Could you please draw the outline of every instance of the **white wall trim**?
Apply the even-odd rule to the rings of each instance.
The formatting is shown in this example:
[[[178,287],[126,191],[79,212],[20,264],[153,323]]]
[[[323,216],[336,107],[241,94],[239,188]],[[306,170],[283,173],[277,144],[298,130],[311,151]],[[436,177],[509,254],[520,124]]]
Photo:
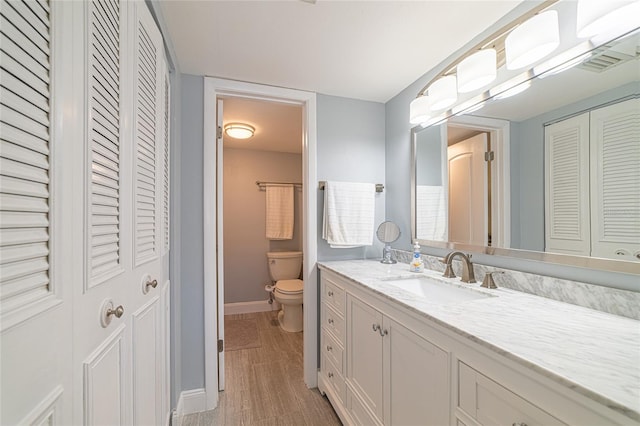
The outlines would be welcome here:
[[[185,415],[201,412],[207,410],[206,403],[207,398],[206,397],[205,389],[201,388],[181,392],[177,405],[176,411],[176,415],[178,419]]]
[[[269,300],[264,300],[262,301],[243,302],[227,303],[224,304],[224,315],[240,314],[260,312],[265,312],[279,309],[279,304],[275,301],[273,301],[273,304],[269,304]]]
[[[205,387],[207,398],[207,409],[216,408],[218,399],[218,366],[217,349],[218,327],[222,325],[224,320],[224,307],[222,297],[222,289],[217,288],[215,259],[217,255],[216,250],[216,223],[215,218],[216,184],[215,173],[218,160],[216,154],[216,100],[219,96],[251,98],[303,105],[303,250],[304,254],[303,277],[305,282],[304,303],[304,379],[307,386],[311,388],[317,386],[318,347],[317,254],[317,183],[316,146],[317,142],[316,107],[316,93],[215,78],[205,77],[204,104],[205,121],[204,126],[204,227],[205,253],[204,277],[205,341]]]

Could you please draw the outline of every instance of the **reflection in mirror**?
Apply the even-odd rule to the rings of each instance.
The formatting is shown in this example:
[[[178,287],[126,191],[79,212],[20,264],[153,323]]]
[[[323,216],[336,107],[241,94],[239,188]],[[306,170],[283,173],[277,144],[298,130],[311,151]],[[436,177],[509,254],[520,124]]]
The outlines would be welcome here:
[[[640,59],[640,35],[636,33],[596,49],[577,66],[559,74],[533,80],[530,90],[507,99],[489,101],[481,110],[434,126],[413,128],[415,170],[412,200],[414,236],[425,245],[455,247],[455,243],[476,247],[477,251],[494,252],[493,248],[506,249],[499,254],[550,260],[546,257],[535,257],[535,252],[571,255],[559,258],[558,262],[572,264],[571,259],[578,256],[640,262]],[[603,269],[620,270],[610,264]]]

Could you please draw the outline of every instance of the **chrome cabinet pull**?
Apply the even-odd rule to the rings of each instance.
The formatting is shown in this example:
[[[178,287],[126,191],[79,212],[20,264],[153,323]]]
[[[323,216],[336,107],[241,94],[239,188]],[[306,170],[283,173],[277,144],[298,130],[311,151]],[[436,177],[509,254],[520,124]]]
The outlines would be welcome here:
[[[388,336],[388,330],[386,329],[382,330],[379,328],[380,331],[379,332],[382,337],[386,336],[387,334]]]
[[[511,424],[513,425],[511,426],[527,426],[527,424],[523,422],[515,422]]]
[[[333,324],[334,322],[335,321],[331,318],[329,318],[328,321],[329,324]]]
[[[331,372],[329,372],[328,375],[329,378],[333,378],[334,374]]]
[[[326,347],[327,351],[332,351],[332,346],[328,345]]]
[[[332,297],[334,294],[332,291],[328,291],[328,296]]]
[[[374,331],[379,331],[381,328],[379,324],[373,324],[372,327],[373,331],[376,332]]]

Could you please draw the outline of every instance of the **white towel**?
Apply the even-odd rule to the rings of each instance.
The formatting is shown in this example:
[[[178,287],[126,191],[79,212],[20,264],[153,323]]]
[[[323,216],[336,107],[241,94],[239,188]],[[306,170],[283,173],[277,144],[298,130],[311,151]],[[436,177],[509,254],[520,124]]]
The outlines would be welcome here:
[[[434,186],[418,185],[416,189],[417,231],[418,238],[436,241],[447,241],[447,208],[443,186]]]
[[[293,238],[294,218],[294,185],[282,185],[278,186],[266,186],[266,238],[272,240],[287,240]]]
[[[375,185],[367,183],[327,182],[325,186],[323,220],[323,236],[332,248],[347,248],[373,245],[375,203]]]

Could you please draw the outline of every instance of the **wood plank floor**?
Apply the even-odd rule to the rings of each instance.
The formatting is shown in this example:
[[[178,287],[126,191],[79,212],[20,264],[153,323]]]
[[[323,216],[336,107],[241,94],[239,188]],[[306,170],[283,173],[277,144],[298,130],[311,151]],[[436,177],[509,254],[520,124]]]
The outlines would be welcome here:
[[[220,393],[219,407],[214,410],[188,415],[182,419],[181,426],[236,425],[265,425],[320,426],[341,425],[340,421],[326,398],[321,395],[317,389],[308,389],[303,380],[303,333],[287,333],[277,325],[277,311],[225,316],[225,319],[245,319],[254,318],[258,325],[258,331],[261,347],[225,352],[225,391]]]

